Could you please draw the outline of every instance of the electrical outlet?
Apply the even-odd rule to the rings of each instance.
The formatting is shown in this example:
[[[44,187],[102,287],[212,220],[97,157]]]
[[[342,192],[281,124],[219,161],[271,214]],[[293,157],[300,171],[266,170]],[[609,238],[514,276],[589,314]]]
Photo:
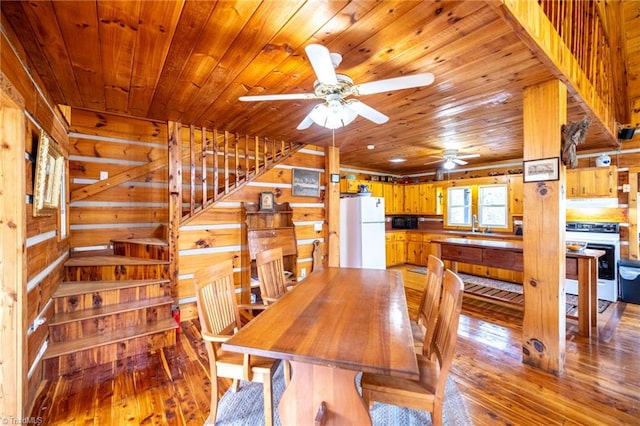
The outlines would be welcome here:
[[[306,268],[301,268],[300,273],[300,278],[305,278],[306,276]]]
[[[630,184],[623,184],[622,188],[624,193],[629,193],[630,191]]]
[[[322,230],[322,223],[315,223],[314,226],[314,231],[317,232],[321,232]]]
[[[108,179],[108,172],[106,171],[100,171],[100,179],[101,181],[104,180]]]

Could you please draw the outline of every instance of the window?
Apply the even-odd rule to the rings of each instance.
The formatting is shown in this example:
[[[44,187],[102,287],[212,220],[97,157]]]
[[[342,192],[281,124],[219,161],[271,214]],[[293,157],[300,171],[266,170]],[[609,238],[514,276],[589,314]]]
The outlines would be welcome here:
[[[455,188],[448,188],[447,197],[447,225],[452,226],[471,226],[472,198],[472,194],[471,187],[457,187]]]
[[[478,223],[480,227],[492,227],[507,228],[508,206],[508,194],[507,185],[488,185],[478,187]]]

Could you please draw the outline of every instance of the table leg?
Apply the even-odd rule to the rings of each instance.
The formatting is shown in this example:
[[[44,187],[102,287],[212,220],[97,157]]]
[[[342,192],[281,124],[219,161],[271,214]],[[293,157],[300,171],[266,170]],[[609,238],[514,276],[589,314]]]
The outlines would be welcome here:
[[[583,336],[590,337],[591,325],[591,262],[590,258],[582,257],[578,259],[578,333]]]
[[[590,292],[591,300],[591,327],[593,327],[593,331],[597,334],[598,316],[598,259],[591,259],[590,264]]]
[[[357,390],[355,383],[356,371],[348,370],[332,367],[292,361],[292,376],[290,384],[285,390],[279,405],[279,415],[282,425],[307,425],[314,424],[314,420],[322,403],[326,403],[325,420],[325,425],[351,425],[355,426],[366,425],[371,425],[371,419],[368,409]]]

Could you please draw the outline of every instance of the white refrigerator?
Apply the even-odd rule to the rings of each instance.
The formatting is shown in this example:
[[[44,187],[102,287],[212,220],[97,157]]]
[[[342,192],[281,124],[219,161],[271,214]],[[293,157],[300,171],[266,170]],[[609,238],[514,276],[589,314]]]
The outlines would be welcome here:
[[[369,196],[363,197],[356,197],[340,198],[340,267],[346,267],[380,269],[386,269],[385,240],[385,212],[384,199],[380,197],[373,197]]]

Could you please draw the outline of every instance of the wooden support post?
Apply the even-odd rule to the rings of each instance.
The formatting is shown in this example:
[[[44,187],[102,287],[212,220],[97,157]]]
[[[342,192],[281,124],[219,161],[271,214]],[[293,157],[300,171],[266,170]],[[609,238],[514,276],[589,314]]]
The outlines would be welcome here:
[[[178,289],[178,279],[179,243],[178,245],[179,231],[182,215],[182,145],[180,135],[180,123],[169,121],[168,128],[169,186],[169,228],[168,237],[170,266],[169,267],[169,273],[171,281],[171,294],[177,305]]]
[[[340,174],[339,168],[340,162],[339,148],[335,147],[326,147],[325,152],[325,196],[327,232],[326,251],[327,249],[327,263],[329,267],[339,267],[340,259],[340,255],[339,251],[340,245],[340,237],[339,233],[340,219],[340,187],[339,183],[331,183],[331,174]]]
[[[229,191],[229,141],[229,134],[227,130],[224,133],[224,154],[223,152],[224,158],[224,194],[227,194]]]
[[[218,147],[219,147],[218,143],[218,139],[217,130],[213,128],[213,143],[212,147],[213,155],[213,166],[214,170],[213,179],[213,200],[216,201],[219,195],[219,168]]]
[[[190,215],[194,215],[196,200],[196,189],[195,184],[196,170],[195,139],[195,126],[191,124],[189,135],[189,159],[190,171],[189,175],[190,183],[189,181],[190,195]]]
[[[24,419],[28,385],[27,374],[27,318],[26,251],[25,162],[25,125],[24,102],[16,90],[12,86],[10,91],[0,90],[0,251],[1,255],[0,268],[0,356],[0,418],[4,423],[12,419]],[[0,78],[3,84],[10,85],[7,79]]]
[[[640,252],[638,232],[638,192],[639,188],[638,183],[638,173],[640,172],[640,168],[630,168],[628,174],[628,180],[630,188],[628,199],[628,215],[629,227],[628,231],[629,253],[629,259],[640,260]]]
[[[563,372],[566,346],[565,289],[565,206],[564,200],[565,168],[559,161],[559,180],[524,182],[523,246],[524,262],[523,284],[525,305],[523,323],[523,362],[555,374]],[[567,102],[566,87],[558,80],[554,80],[525,89],[523,99],[524,145],[524,177],[528,171],[527,161],[551,158],[559,160],[561,149],[561,127],[566,121]]]
[[[237,188],[240,184],[239,179],[240,181],[240,172],[239,149],[239,136],[236,132],[234,140],[234,168],[235,172],[234,187]]]
[[[201,179],[202,185],[201,189],[202,193],[202,204],[203,208],[207,205],[208,201],[208,194],[207,181],[208,183],[207,174],[207,157],[209,149],[209,141],[206,134],[206,126],[201,128],[202,148],[201,168],[202,172]]]
[[[245,135],[244,142],[244,162],[245,178],[245,182],[249,180],[249,168],[250,170],[249,161],[249,139],[248,135]]]
[[[259,157],[259,137],[255,135],[254,162],[255,176],[259,173],[260,166]]]

